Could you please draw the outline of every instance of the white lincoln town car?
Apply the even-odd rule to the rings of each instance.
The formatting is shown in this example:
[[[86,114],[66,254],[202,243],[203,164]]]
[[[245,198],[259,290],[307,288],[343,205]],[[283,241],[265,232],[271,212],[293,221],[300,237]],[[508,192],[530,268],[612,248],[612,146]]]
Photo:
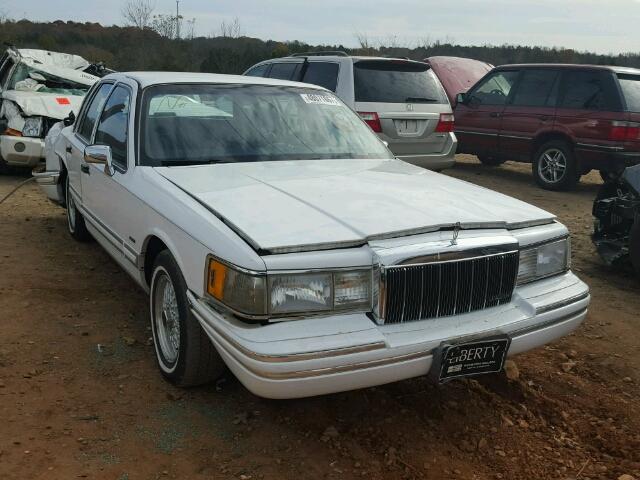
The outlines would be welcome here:
[[[150,316],[158,366],[168,381],[184,387],[215,380],[227,366],[252,393],[269,398],[303,397],[366,387],[424,375],[437,382],[502,370],[506,357],[543,345],[573,331],[585,317],[590,299],[588,287],[570,271],[569,232],[552,214],[512,198],[397,160],[364,122],[329,91],[305,84],[252,77],[200,74],[147,72],[111,74],[92,87],[72,125],[64,128],[55,144],[55,157],[37,178],[50,198],[67,207],[68,231],[78,240],[96,239],[150,296]]]

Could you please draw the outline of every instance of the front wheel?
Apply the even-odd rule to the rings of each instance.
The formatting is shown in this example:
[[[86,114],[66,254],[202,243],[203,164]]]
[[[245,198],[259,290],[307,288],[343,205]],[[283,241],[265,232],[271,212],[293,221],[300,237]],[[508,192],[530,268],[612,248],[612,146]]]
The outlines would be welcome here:
[[[575,187],[580,178],[574,153],[572,149],[566,142],[560,141],[551,141],[542,145],[536,153],[533,160],[532,169],[535,180],[538,185],[547,190],[561,191],[562,190],[569,190]]]
[[[185,387],[200,385],[214,380],[221,376],[225,369],[225,364],[197,320],[190,311],[186,294],[187,290],[186,283],[173,256],[166,249],[158,255],[153,268],[150,296],[150,309],[152,333],[158,365],[164,377],[170,382],[178,386]]]
[[[69,181],[69,176],[67,175],[65,179],[65,198],[67,217],[67,222],[68,230],[72,237],[77,240],[83,242],[87,242],[92,238],[86,227],[85,221],[78,209],[72,194]]]

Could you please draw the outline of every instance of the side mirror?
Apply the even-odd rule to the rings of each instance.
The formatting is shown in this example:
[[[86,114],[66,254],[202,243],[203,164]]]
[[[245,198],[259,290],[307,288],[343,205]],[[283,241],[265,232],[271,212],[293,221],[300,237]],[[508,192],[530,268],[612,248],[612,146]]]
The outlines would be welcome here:
[[[67,117],[63,119],[63,123],[65,127],[67,127],[73,125],[75,122],[76,117],[73,111],[71,111]]]
[[[458,93],[455,98],[456,104],[464,104],[465,102],[465,94],[463,93]]]
[[[90,145],[85,148],[84,155],[84,162],[91,164],[97,164],[104,165],[104,173],[109,176],[112,176],[115,172],[112,161],[112,152],[110,146],[102,145]]]

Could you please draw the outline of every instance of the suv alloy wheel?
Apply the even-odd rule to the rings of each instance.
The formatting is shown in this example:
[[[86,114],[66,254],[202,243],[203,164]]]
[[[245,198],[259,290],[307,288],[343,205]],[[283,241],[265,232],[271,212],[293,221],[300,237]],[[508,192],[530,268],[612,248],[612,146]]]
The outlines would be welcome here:
[[[533,174],[537,184],[543,188],[549,190],[570,190],[576,185],[580,177],[578,172],[574,153],[572,149],[566,142],[555,140],[544,144],[539,148],[534,157],[532,166]]]

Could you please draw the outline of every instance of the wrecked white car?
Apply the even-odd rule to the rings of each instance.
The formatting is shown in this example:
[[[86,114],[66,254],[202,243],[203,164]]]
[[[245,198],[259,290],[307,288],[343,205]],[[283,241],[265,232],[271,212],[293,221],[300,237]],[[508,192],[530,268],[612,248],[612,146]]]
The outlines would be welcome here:
[[[18,49],[10,46],[0,60],[0,172],[8,166],[32,167],[44,160],[44,138],[53,125],[67,117],[72,111],[77,112],[87,91],[101,76],[109,71],[99,64],[91,64],[80,56],[34,49]]]

